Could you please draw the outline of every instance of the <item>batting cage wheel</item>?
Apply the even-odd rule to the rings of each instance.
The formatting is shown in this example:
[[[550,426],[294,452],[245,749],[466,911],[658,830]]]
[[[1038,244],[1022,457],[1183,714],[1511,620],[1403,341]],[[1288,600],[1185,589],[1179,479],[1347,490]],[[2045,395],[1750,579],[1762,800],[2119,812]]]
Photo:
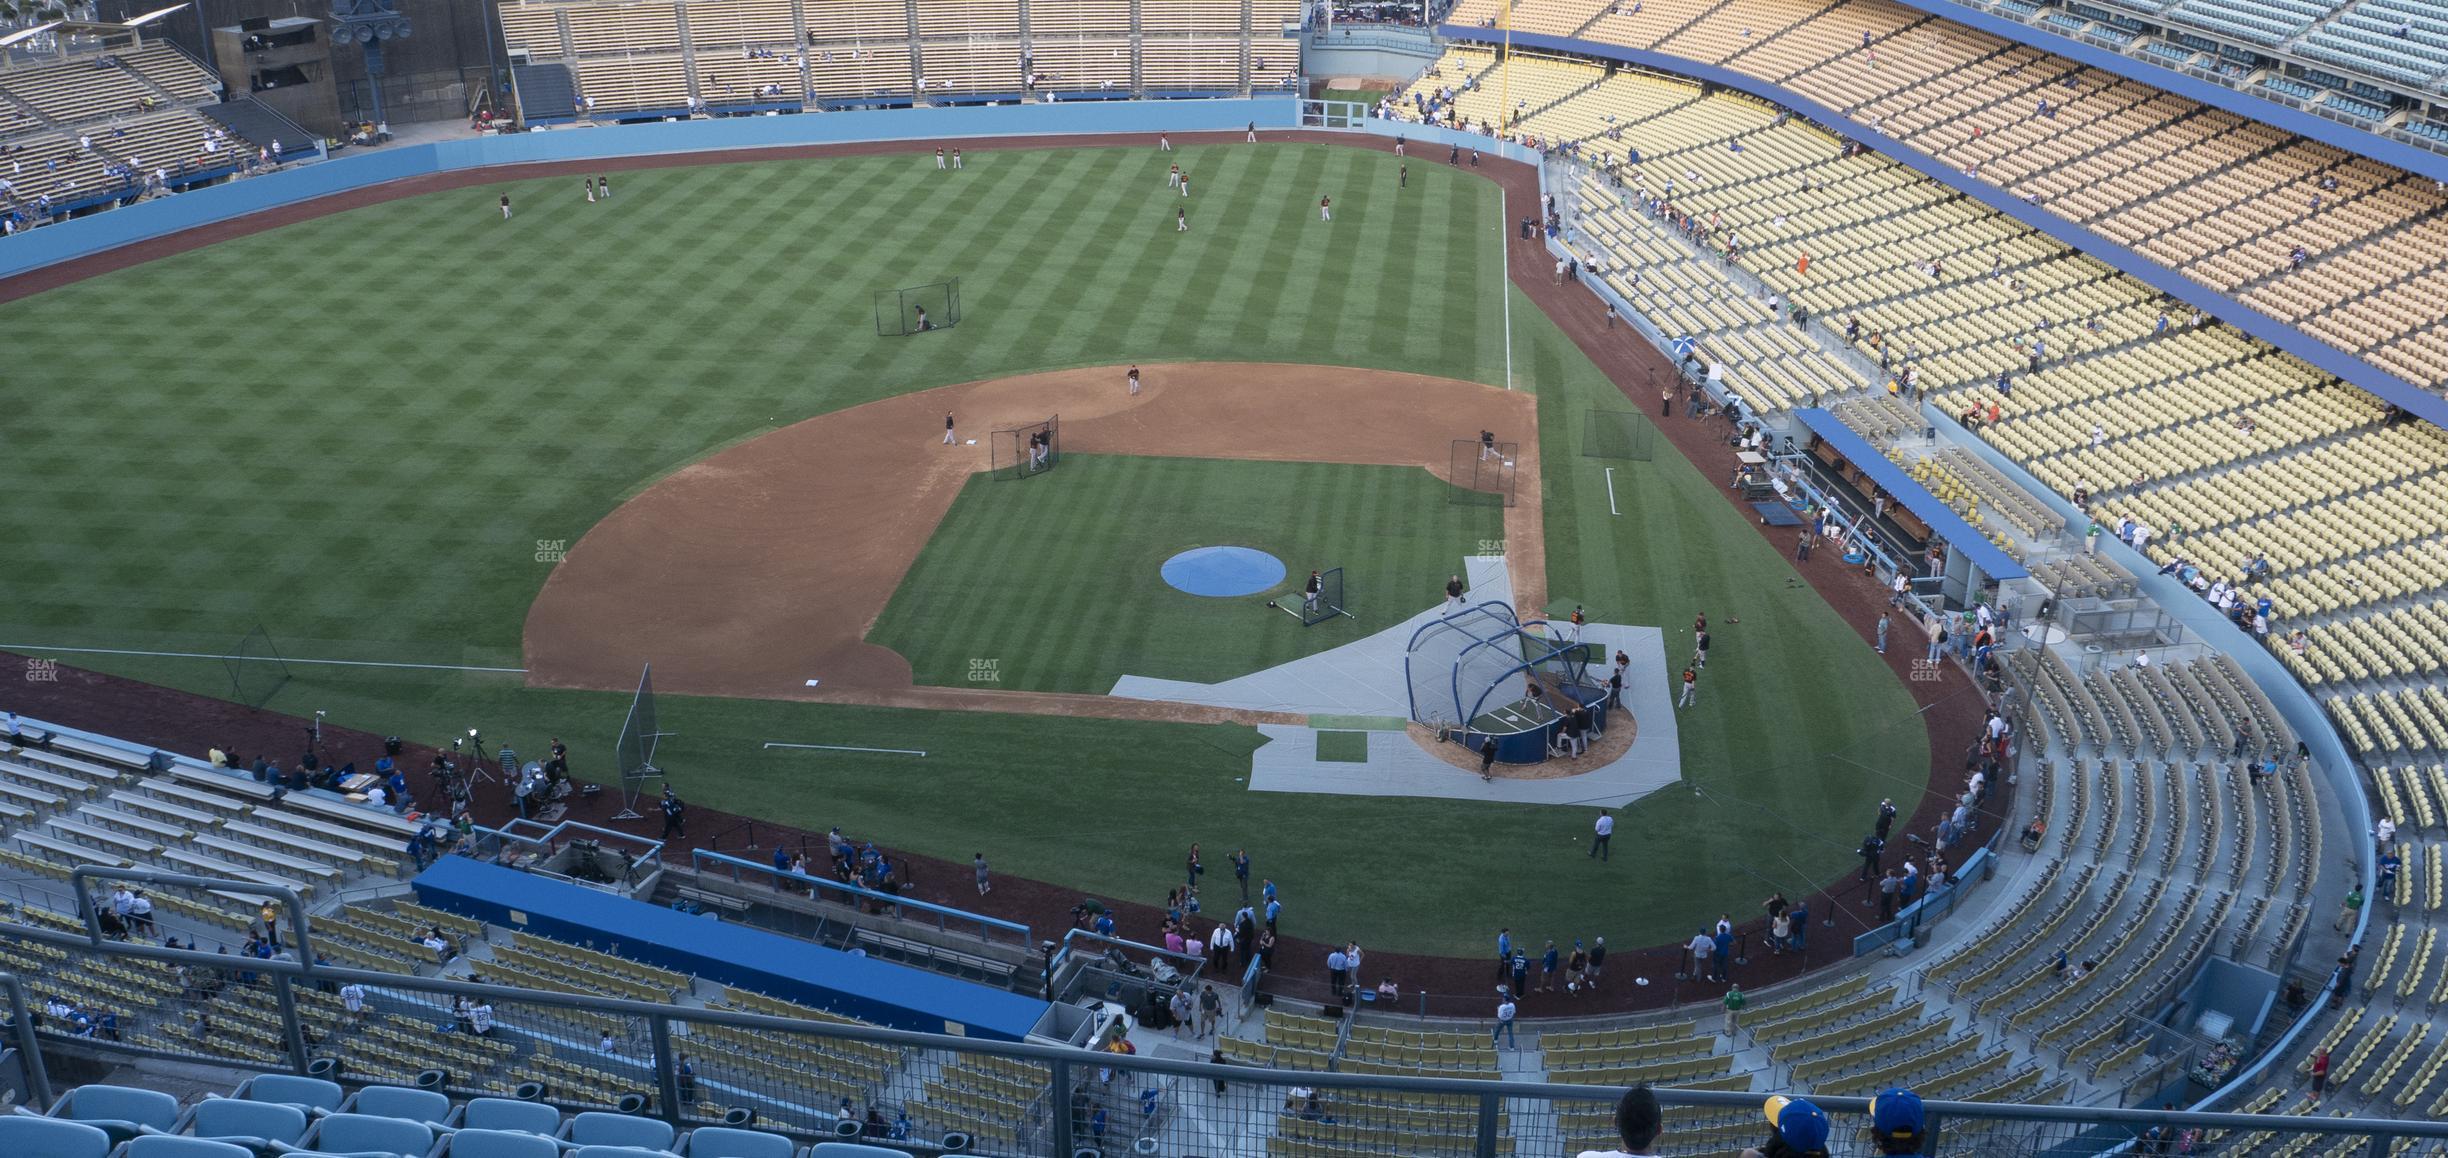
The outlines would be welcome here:
[[[874,297],[875,324],[878,336],[902,336],[951,328],[957,325],[961,316],[960,284],[958,277],[946,281],[913,287],[875,291]]]

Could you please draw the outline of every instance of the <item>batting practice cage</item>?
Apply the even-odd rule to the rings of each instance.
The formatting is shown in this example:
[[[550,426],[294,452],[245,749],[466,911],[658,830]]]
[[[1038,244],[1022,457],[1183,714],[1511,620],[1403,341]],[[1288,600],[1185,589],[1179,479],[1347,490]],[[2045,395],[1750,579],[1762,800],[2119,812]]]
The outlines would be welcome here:
[[[1515,485],[1518,442],[1488,442],[1478,439],[1455,439],[1451,443],[1448,478],[1456,488],[1452,501],[1457,505],[1493,505],[1509,507],[1515,505]]]
[[[1304,626],[1312,626],[1340,616],[1356,617],[1346,610],[1344,570],[1338,566],[1318,572],[1319,594],[1313,603],[1307,596],[1308,576],[1301,576],[1297,585],[1291,592],[1274,600],[1271,604],[1300,620]]]
[[[989,438],[991,475],[996,480],[1030,478],[1052,469],[1060,461],[1059,438],[1059,415],[1054,415],[1041,422],[1010,429],[992,431]]]
[[[904,336],[925,331],[952,328],[960,321],[960,282],[955,278],[948,281],[908,288],[876,291],[874,295],[875,322],[878,336]]]
[[[1435,728],[1440,736],[1477,752],[1486,738],[1496,739],[1498,761],[1519,765],[1544,760],[1565,713],[1577,706],[1590,708],[1596,725],[1604,727],[1607,689],[1590,682],[1586,648],[1541,634],[1546,624],[1523,625],[1510,605],[1492,602],[1470,606],[1417,628],[1407,645],[1405,660],[1412,719]]]

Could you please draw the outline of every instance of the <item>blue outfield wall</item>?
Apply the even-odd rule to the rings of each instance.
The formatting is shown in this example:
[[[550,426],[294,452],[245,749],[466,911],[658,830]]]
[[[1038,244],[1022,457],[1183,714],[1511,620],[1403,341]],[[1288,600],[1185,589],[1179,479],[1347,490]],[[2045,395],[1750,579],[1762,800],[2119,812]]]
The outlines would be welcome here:
[[[618,945],[620,956],[891,1028],[1005,1041],[1022,1041],[1047,1008],[1047,1002],[905,966],[855,955],[765,931],[698,916],[465,857],[449,855],[412,882],[420,904],[481,921],[569,942]]]
[[[1514,47],[1615,61],[1697,80],[1769,100],[1867,145],[2029,227],[2101,261],[2156,290],[2194,306],[2247,335],[2282,350],[2328,374],[2355,385],[2434,424],[2448,427],[2448,399],[2367,363],[2359,357],[2268,316],[2051,211],[2025,201],[1848,118],[1839,111],[1789,89],[1723,67],[1651,51],[1579,39],[1515,32],[1510,39]],[[1455,40],[1488,46],[1504,43],[1500,30],[1444,25],[1439,31]]]
[[[632,156],[889,140],[1001,136],[1238,130],[1253,122],[1264,130],[1298,127],[1299,101],[1288,97],[1171,101],[1110,101],[858,111],[622,125],[495,136],[374,150],[188,192],[29,231],[0,244],[0,278],[233,218],[374,185],[441,172],[525,163],[606,160]]]

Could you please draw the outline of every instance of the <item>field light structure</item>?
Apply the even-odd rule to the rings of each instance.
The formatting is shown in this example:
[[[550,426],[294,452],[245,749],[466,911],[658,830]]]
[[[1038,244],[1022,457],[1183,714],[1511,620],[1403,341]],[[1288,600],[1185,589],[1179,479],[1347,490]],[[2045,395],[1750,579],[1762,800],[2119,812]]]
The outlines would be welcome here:
[[[332,0],[333,43],[337,46],[353,42],[361,46],[372,107],[372,120],[379,124],[385,122],[380,91],[384,70],[382,46],[385,41],[408,39],[412,31],[410,19],[396,10],[391,0]]]

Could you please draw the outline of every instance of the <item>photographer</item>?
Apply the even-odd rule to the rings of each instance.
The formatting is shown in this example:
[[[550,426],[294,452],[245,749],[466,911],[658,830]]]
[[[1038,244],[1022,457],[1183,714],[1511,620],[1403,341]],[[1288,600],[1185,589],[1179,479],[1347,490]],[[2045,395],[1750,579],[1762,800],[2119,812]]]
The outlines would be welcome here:
[[[1808,1100],[1778,1094],[1766,1100],[1765,1115],[1772,1128],[1771,1137],[1761,1145],[1743,1150],[1741,1158],[1828,1158],[1829,1123],[1824,1113]]]

